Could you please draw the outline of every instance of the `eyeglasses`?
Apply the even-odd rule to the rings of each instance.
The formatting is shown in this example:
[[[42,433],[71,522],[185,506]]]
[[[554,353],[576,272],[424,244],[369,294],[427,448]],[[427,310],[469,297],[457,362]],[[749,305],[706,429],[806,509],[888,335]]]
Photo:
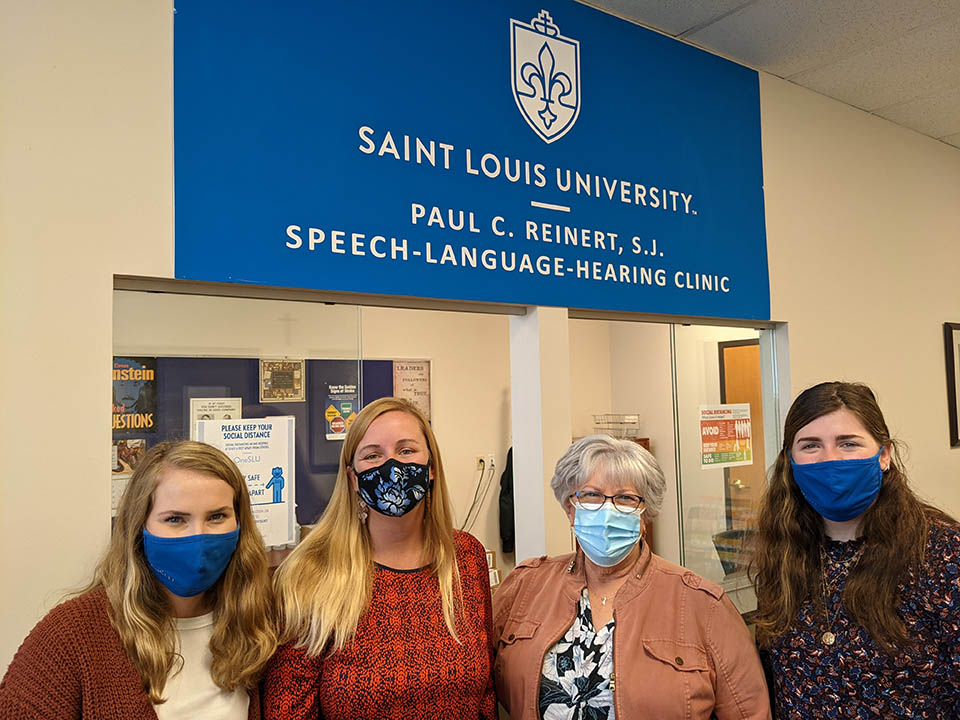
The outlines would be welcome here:
[[[583,510],[592,511],[598,510],[610,499],[617,510],[624,513],[633,513],[639,509],[643,501],[641,496],[627,493],[614,495],[607,495],[594,491],[578,491],[573,493],[574,503]]]

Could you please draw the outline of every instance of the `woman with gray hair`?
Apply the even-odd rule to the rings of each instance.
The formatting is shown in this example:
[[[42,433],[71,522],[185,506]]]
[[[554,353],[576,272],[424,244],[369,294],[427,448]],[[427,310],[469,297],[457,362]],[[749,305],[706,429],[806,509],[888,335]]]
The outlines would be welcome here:
[[[557,463],[551,486],[570,522],[578,543],[576,553],[554,558],[541,557],[520,563],[494,595],[494,637],[497,642],[495,673],[498,696],[513,720],[608,720],[634,718],[761,719],[770,717],[768,694],[756,649],[740,616],[720,586],[652,554],[644,539],[644,519],[653,519],[660,511],[666,487],[665,476],[652,455],[634,442],[593,434],[574,443]]]

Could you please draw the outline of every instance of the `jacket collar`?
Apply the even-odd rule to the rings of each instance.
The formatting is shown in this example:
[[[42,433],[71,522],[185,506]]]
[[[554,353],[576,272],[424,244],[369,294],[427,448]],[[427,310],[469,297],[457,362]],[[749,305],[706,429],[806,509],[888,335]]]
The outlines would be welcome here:
[[[617,597],[621,603],[629,602],[645,590],[649,585],[652,579],[651,567],[655,560],[648,544],[644,542],[642,546],[641,553],[633,567],[630,574],[618,592]],[[587,560],[578,544],[575,554],[571,555],[565,569],[562,592],[570,600],[575,603],[579,601],[580,594],[586,585],[586,576],[585,565]]]

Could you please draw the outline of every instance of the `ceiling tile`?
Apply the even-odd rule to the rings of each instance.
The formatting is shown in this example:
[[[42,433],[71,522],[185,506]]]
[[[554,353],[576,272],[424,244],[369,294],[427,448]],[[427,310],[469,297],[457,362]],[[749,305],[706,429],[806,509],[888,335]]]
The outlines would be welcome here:
[[[579,1],[687,41],[745,65],[783,77],[815,91],[955,145],[960,119],[960,89],[960,0],[757,0],[579,0]]]
[[[875,114],[899,124],[935,138],[940,138],[960,132],[960,84],[951,88],[947,88],[931,95],[878,110]]]
[[[913,31],[886,43],[843,58],[831,64],[791,77],[793,82],[860,108],[872,111],[914,98],[926,96],[957,82],[960,63],[960,14],[944,22]]]
[[[658,30],[670,35],[675,36],[725,14],[744,4],[750,0],[692,0],[681,2],[673,0],[578,0],[583,3]]]
[[[921,0],[906,2],[895,0],[760,0],[685,37],[689,41],[754,67],[788,79],[797,74],[827,64],[852,53],[881,44],[920,26],[925,26],[945,17],[956,16],[958,12],[957,0]]]

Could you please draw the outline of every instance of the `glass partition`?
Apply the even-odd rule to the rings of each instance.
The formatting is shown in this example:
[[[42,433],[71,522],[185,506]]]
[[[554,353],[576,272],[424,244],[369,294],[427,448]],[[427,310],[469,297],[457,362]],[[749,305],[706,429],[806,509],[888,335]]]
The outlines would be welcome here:
[[[286,513],[285,533],[265,535],[268,546],[285,545],[296,538],[296,525],[313,523],[327,504],[336,478],[341,438],[354,413],[360,409],[364,391],[360,360],[360,309],[355,306],[305,302],[135,291],[114,291],[113,512],[132,470],[145,450],[163,440],[203,439],[219,445],[209,437],[214,431],[246,475],[259,527],[276,526]],[[267,430],[258,421],[276,417],[293,418]],[[259,467],[270,457],[277,458],[267,467]],[[288,492],[295,485],[295,498]]]
[[[756,608],[746,573],[758,502],[766,483],[767,452],[779,445],[772,358],[773,331],[728,327],[575,319],[570,321],[572,426],[575,438],[598,431],[638,441],[653,453],[667,477],[667,492],[659,515],[649,530],[653,551],[722,585],[743,614]]]
[[[117,289],[114,294],[113,488],[116,503],[141,454],[159,441],[196,437],[201,421],[210,421],[204,432],[219,432],[212,445],[234,440],[232,448],[267,448],[256,421],[274,417],[292,417],[292,462],[295,487],[295,525],[313,525],[326,506],[334,488],[343,438],[355,412],[377,397],[396,395],[410,399],[428,415],[440,446],[456,526],[470,531],[493,553],[488,559],[494,585],[515,565],[512,554],[504,554],[500,538],[499,505],[500,483],[510,443],[509,319],[507,315],[362,306],[303,301],[244,298]],[[288,501],[283,481],[270,485],[272,466],[256,472],[241,464],[255,454],[229,453],[244,471],[255,508]],[[129,416],[150,414],[150,426]],[[279,551],[273,554],[274,564],[283,556]],[[258,445],[247,444],[247,432]]]
[[[760,344],[773,342],[772,330],[686,325],[673,328],[681,530],[684,566],[722,585],[743,614],[755,609],[756,603],[747,575],[758,506],[766,484],[767,449],[780,433],[775,415],[768,410],[776,404],[764,400],[773,389],[769,368]]]

